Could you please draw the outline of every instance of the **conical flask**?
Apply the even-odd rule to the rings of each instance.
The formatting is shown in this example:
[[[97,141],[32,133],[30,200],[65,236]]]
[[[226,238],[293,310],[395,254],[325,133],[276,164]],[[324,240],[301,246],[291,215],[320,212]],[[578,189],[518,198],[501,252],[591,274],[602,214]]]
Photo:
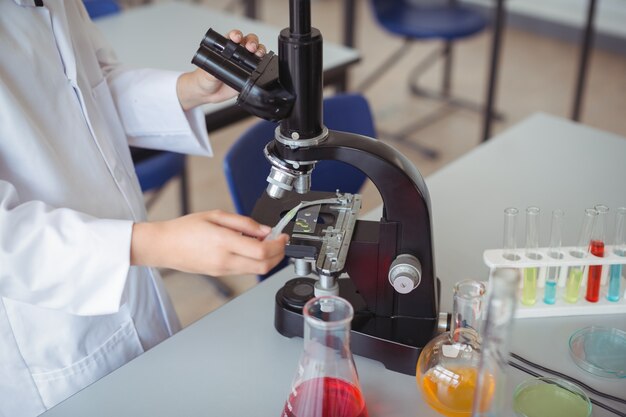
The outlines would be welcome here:
[[[481,281],[466,280],[457,283],[454,287],[453,312],[451,323],[451,330],[432,339],[424,348],[419,357],[416,369],[416,381],[426,403],[437,412],[449,417],[467,417],[471,415],[481,350],[479,332],[484,302],[485,286]]]
[[[296,374],[292,383],[292,387],[281,417],[369,417],[361,391],[349,343],[350,325],[354,314],[351,304],[343,298],[335,296],[323,296],[309,300],[303,308],[304,324],[304,350],[299,362]]]

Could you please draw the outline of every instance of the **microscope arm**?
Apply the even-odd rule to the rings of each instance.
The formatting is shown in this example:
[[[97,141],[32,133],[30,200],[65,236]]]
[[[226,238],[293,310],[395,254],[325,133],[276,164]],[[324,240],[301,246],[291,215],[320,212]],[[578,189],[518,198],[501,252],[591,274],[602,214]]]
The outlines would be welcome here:
[[[436,277],[434,266],[430,212],[430,200],[426,186],[421,175],[405,156],[387,144],[365,136],[330,130],[328,137],[314,146],[291,149],[274,140],[268,150],[285,161],[299,161],[338,160],[349,164],[363,171],[377,188],[382,197],[384,209],[382,224],[396,224],[397,232],[396,251],[385,261],[387,270],[396,256],[404,254],[412,255],[418,259],[422,266],[422,278],[419,291],[404,295],[394,294],[397,315],[414,315],[418,309],[423,315],[425,310],[435,316],[438,310],[437,302]]]

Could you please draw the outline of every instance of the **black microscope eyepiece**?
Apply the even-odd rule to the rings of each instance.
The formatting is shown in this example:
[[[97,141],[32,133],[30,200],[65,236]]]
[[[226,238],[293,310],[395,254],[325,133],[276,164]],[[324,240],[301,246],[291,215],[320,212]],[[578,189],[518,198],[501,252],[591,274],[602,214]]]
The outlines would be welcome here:
[[[199,48],[192,60],[193,64],[213,75],[240,93],[237,99],[237,103],[248,112],[265,119],[275,121],[281,120],[288,116],[294,104],[295,96],[283,87],[279,81],[278,58],[273,52],[269,52],[261,58],[250,52],[244,47],[222,36],[210,28],[202,40]]]

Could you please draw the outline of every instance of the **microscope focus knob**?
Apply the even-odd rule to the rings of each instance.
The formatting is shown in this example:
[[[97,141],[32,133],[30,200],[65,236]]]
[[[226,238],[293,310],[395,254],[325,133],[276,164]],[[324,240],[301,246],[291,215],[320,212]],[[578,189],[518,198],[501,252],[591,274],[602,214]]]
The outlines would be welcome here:
[[[414,256],[406,254],[400,254],[392,263],[388,275],[389,281],[397,292],[403,294],[407,294],[419,286],[421,279],[422,270],[420,261]]]

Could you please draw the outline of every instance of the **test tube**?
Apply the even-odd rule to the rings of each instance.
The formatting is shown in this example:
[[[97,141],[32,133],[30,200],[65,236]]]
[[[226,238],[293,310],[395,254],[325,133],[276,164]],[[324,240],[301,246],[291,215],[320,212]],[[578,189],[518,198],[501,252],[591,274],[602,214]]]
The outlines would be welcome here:
[[[594,208],[585,209],[583,221],[577,245],[569,254],[577,258],[582,258],[586,257],[589,251],[589,246],[591,238],[591,235],[598,213]],[[564,298],[567,303],[577,303],[579,296],[580,286],[582,282],[584,266],[573,266],[569,268],[568,275],[566,282]]]
[[[520,278],[520,269],[500,268],[495,270],[489,282],[486,305],[484,309],[484,317],[480,333],[482,338],[480,358],[472,408],[472,417],[487,417],[504,415],[508,395],[507,390],[507,381],[509,352],[516,302],[516,296]]]
[[[563,210],[557,209],[552,212],[550,239],[548,252],[548,256],[553,259],[562,259],[564,256],[560,249],[562,242],[563,219],[565,214]],[[552,266],[547,268],[546,279],[544,294],[544,303],[549,304],[555,304],[556,300],[556,293],[561,267],[557,266]]]
[[[625,258],[625,264],[626,262],[626,207],[619,207],[616,212],[616,231],[613,250],[614,254]],[[609,285],[607,297],[608,300],[614,302],[619,301],[620,297],[620,289],[622,270],[622,264],[611,265],[610,272]]]
[[[526,208],[526,255],[529,259],[536,260],[540,260],[542,256],[538,253],[539,241],[539,230],[540,208],[533,206]],[[535,304],[536,300],[538,271],[539,267],[529,267],[524,269],[523,283],[521,301],[522,304],[530,306]]]
[[[599,257],[604,257],[604,251],[606,232],[606,220],[608,216],[609,208],[604,205],[596,205],[595,208],[598,213],[596,221],[593,230],[590,243],[590,253]],[[590,302],[598,302],[599,298],[602,270],[602,265],[591,265],[589,268],[586,294],[585,299]]]
[[[517,216],[519,212],[517,208],[509,207],[504,210],[504,228],[503,251],[503,257],[508,260],[515,261],[520,259],[516,252],[516,230]]]

